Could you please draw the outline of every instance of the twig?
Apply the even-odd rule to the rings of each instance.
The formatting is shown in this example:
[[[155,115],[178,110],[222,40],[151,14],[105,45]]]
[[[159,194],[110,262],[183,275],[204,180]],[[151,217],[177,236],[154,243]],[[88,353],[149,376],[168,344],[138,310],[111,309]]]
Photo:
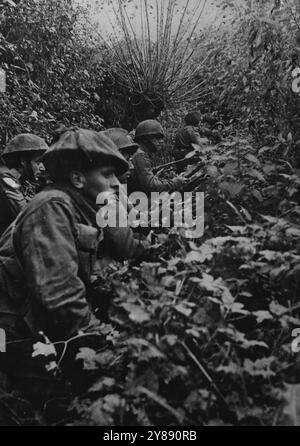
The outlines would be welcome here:
[[[225,200],[225,201],[231,208],[232,209],[233,209],[236,214],[245,225],[248,225],[248,223],[244,217],[242,217],[242,216],[238,210],[229,200]]]
[[[11,417],[11,418],[17,426],[21,427],[22,425],[21,421],[15,412],[10,408],[8,404],[0,400],[0,405],[1,405],[10,413]]]
[[[93,337],[97,336],[100,337],[102,336],[96,333],[85,333],[87,334],[78,335],[66,341],[62,341],[54,343],[53,345],[55,346],[63,344],[64,346],[63,351],[59,360],[57,364],[58,369],[59,368],[65,356],[68,346],[70,343],[75,341],[76,340],[82,339],[88,337]]]
[[[210,376],[206,371],[199,361],[189,348],[184,342],[180,343],[185,350],[188,355],[193,361],[197,366],[206,379],[212,387],[215,392],[229,412],[230,412],[229,408],[224,396],[223,395],[218,387]]]
[[[178,411],[173,408],[165,401],[160,397],[149,390],[142,386],[139,386],[137,389],[138,392],[146,396],[153,401],[169,412],[172,416],[174,416],[179,424],[182,425],[185,420],[189,422],[190,424],[194,423],[183,415],[181,415]]]

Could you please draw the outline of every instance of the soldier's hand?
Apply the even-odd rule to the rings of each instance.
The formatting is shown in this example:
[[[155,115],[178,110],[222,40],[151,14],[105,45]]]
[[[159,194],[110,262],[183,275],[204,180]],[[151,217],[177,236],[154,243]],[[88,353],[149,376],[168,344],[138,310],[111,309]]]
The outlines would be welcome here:
[[[173,180],[173,185],[171,192],[181,191],[179,190],[183,187],[184,187],[188,180],[183,176],[181,175],[177,177]]]
[[[183,185],[187,184],[189,180],[182,174],[181,175],[177,177],[178,181],[180,181],[182,185]]]

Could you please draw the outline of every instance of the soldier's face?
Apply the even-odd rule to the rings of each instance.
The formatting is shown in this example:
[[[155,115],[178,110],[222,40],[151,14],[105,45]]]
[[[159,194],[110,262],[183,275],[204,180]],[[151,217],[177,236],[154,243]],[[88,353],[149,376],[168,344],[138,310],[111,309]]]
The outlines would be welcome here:
[[[84,177],[82,183],[83,187],[82,188],[83,193],[90,199],[96,202],[96,200],[99,194],[110,190],[115,188],[119,183],[119,182],[115,174],[115,169],[112,167],[99,167],[84,173]]]
[[[37,180],[42,173],[45,172],[45,168],[43,164],[40,160],[33,160],[31,163],[31,168],[34,179]]]
[[[162,150],[164,146],[164,139],[159,137],[152,137],[151,140],[152,143],[155,148],[155,151],[158,152]]]
[[[35,181],[37,181],[41,173],[45,171],[45,169],[41,161],[40,162],[40,157],[30,157],[32,158],[25,159],[21,161],[21,175],[24,180]]]

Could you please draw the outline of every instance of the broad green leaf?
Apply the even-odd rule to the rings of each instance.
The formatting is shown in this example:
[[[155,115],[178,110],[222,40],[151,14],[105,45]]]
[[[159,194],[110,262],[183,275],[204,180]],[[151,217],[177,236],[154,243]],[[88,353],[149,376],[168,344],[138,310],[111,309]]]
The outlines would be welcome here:
[[[262,154],[269,151],[273,151],[274,149],[274,147],[264,146],[266,147],[262,147],[259,151],[260,154]]]
[[[263,165],[263,170],[266,175],[270,175],[272,173],[276,170],[276,166],[272,164],[273,165],[268,164],[264,166]]]
[[[266,180],[264,176],[259,171],[255,169],[251,169],[249,172],[249,175],[258,180],[262,182],[266,183]]]
[[[88,348],[81,348],[79,352],[76,357],[76,360],[82,360],[83,362],[83,366],[84,370],[91,371],[99,370],[98,369],[97,358],[97,354],[95,350]]]
[[[235,234],[245,234],[243,233],[247,232],[247,227],[243,226],[229,226],[227,225],[228,228]]]
[[[105,389],[114,387],[116,383],[115,379],[110,377],[103,377],[88,390],[93,393],[101,392]]]
[[[255,198],[260,202],[261,202],[265,199],[264,198],[261,193],[257,190],[256,189],[252,191],[252,194],[254,197]]]
[[[143,310],[141,306],[136,305],[129,303],[125,303],[121,305],[125,310],[126,310],[129,315],[129,317],[132,321],[136,323],[141,324],[150,320],[150,315],[144,310]]]
[[[32,357],[35,358],[41,356],[47,357],[51,356],[56,357],[57,355],[57,353],[54,345],[52,344],[45,344],[43,343],[39,342],[35,344],[34,343]]]
[[[274,301],[270,304],[270,307],[269,307],[272,314],[273,314],[280,317],[289,312],[289,309],[281,305]]]
[[[257,165],[260,166],[261,163],[260,162],[257,157],[256,157],[252,154],[247,154],[245,157],[248,161]]]
[[[275,357],[270,357],[268,358],[263,358],[265,359],[254,361],[256,362],[249,360],[251,359],[246,359],[244,362],[244,366],[243,368],[246,373],[253,377],[260,377],[266,379],[270,378],[276,374],[271,370],[271,365],[273,364],[276,359]]]
[[[215,178],[217,178],[219,176],[219,172],[217,167],[215,166],[209,166],[207,169],[207,173],[210,177]]]
[[[267,320],[272,320],[273,318],[272,314],[270,312],[266,311],[256,311],[258,312],[254,312],[253,314],[256,318],[257,319],[257,323],[260,324]]]
[[[183,305],[185,304],[179,304],[174,307],[177,312],[187,317],[188,317],[192,314],[192,310],[189,308],[187,308]]]
[[[228,162],[224,168],[223,167],[223,171],[224,175],[229,176],[233,175],[237,169],[238,167],[238,163],[236,162]]]
[[[235,197],[243,191],[244,185],[236,183],[228,182],[224,182],[220,184],[220,189],[229,193],[230,197],[233,198]]]

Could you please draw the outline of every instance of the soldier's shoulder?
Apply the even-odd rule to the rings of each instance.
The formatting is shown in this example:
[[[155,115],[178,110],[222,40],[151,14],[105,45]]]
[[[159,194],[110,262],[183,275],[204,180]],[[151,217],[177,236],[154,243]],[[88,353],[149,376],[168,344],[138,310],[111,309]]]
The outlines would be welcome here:
[[[136,155],[141,155],[145,154],[145,150],[142,145],[139,145],[137,150],[133,156],[134,157],[138,156]]]
[[[48,204],[55,203],[60,203],[65,206],[73,210],[72,200],[69,194],[65,191],[61,189],[49,186],[34,197],[32,199],[28,204],[24,212],[24,216],[28,216],[39,209]]]
[[[143,148],[144,147],[140,146],[139,147],[135,154],[133,155],[132,159],[133,163],[134,161],[143,159],[147,157],[148,156],[146,152]]]
[[[200,136],[199,128],[198,127],[190,126],[186,126],[183,133],[185,138],[190,141],[193,141],[194,138]]]
[[[34,200],[41,203],[52,201],[60,201],[68,203],[68,204],[72,202],[71,196],[68,194],[67,190],[54,186],[50,185],[52,186],[48,186],[43,190],[36,195],[33,200]]]
[[[192,126],[190,125],[185,127],[185,131],[189,133],[199,133],[199,128],[196,126]]]

